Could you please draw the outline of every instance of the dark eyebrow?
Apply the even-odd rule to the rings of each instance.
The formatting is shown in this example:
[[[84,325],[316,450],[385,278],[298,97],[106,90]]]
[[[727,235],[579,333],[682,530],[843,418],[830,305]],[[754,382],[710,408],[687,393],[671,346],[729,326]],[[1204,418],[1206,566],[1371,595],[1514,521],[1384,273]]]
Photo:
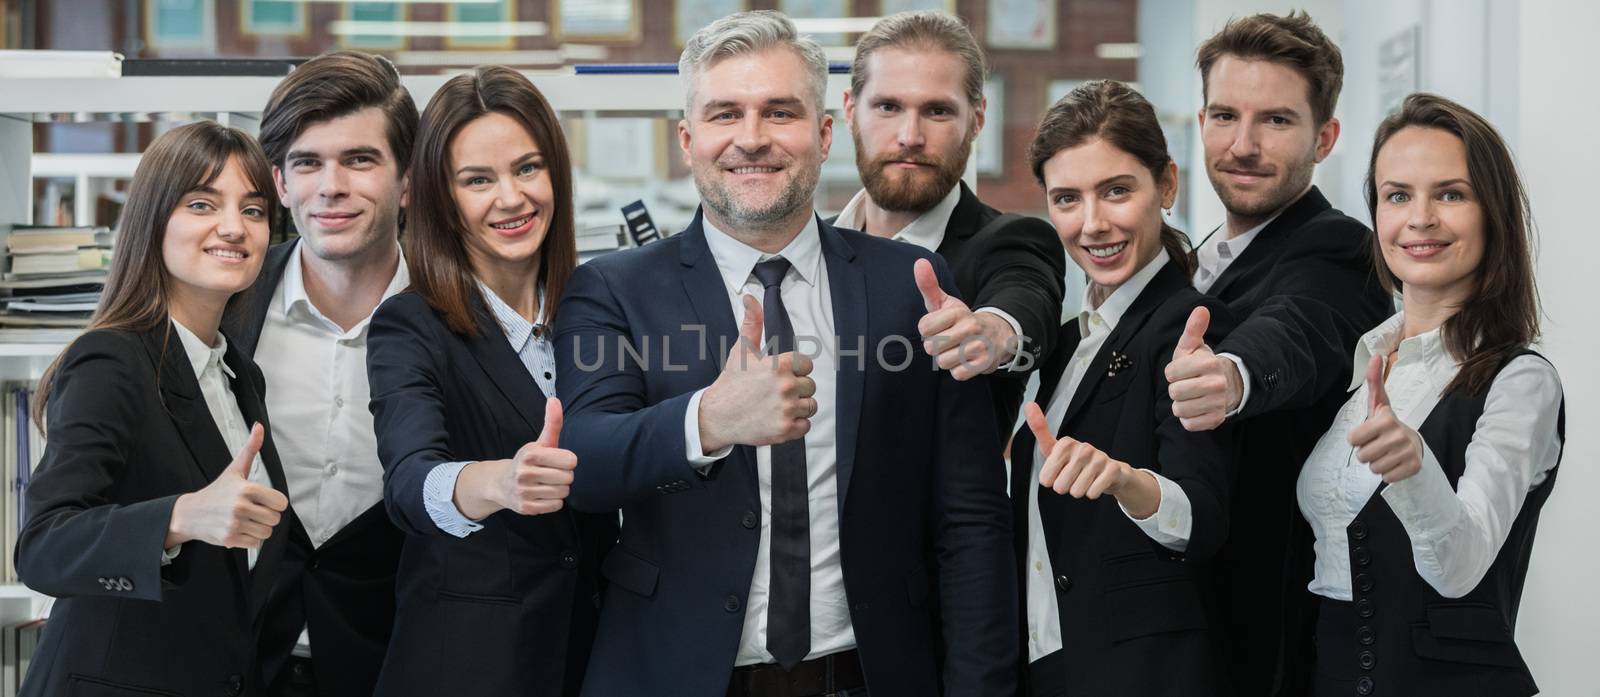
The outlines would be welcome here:
[[[487,172],[492,173],[493,169],[491,167],[483,166],[465,166],[458,169],[455,173],[458,175],[466,173],[476,173]]]
[[[1137,181],[1137,178],[1131,174],[1118,174],[1104,179],[1094,184],[1092,188],[1096,189],[1103,188],[1112,184],[1119,183],[1126,181]],[[1076,187],[1055,187],[1050,189],[1048,195],[1053,196],[1058,193],[1073,192],[1079,191]]]
[[[1468,188],[1472,187],[1471,182],[1464,178],[1454,178],[1439,182],[1435,185],[1436,187],[1459,186],[1464,186]]]
[[[533,150],[519,157],[513,161],[513,165],[521,164],[542,157],[542,153],[538,150]]]
[[[221,192],[208,184],[203,184],[195,187],[184,195],[201,194],[215,196],[222,196]],[[265,197],[260,191],[249,191],[242,198],[249,199],[253,198],[260,199],[265,199]]]
[[[372,146],[357,146],[340,151],[339,157],[349,157],[361,155],[382,159],[383,153],[379,148]],[[285,157],[285,162],[304,158],[319,159],[323,156],[317,152],[309,150],[291,150]]]

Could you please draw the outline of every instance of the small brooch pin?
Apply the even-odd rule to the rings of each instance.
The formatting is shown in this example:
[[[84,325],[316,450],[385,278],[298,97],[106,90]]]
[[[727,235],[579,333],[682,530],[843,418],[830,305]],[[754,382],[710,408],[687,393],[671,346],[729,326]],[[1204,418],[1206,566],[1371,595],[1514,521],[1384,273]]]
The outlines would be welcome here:
[[[1108,377],[1114,377],[1118,372],[1127,370],[1132,368],[1133,364],[1132,359],[1125,354],[1119,352],[1113,351],[1111,357],[1107,374]]]

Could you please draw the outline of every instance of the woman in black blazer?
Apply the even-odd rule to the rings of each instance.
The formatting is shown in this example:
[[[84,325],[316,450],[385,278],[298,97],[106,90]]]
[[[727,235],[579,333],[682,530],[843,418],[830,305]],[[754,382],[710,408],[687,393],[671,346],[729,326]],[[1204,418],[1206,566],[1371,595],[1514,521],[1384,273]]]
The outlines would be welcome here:
[[[124,209],[110,274],[88,330],[68,347],[41,379],[34,410],[47,434],[46,449],[26,495],[29,513],[15,552],[20,577],[31,588],[58,598],[22,687],[22,695],[258,695],[254,628],[284,547],[285,479],[269,438],[261,371],[217,331],[227,299],[253,282],[264,257],[275,200],[268,162],[251,136],[209,121],[173,129],[155,140],[140,159]]]
[[[1151,104],[1122,83],[1096,80],[1073,91],[1048,110],[1030,150],[1033,171],[1046,190],[1048,213],[1068,253],[1090,281],[1082,315],[1062,327],[1060,349],[1042,366],[1039,402],[1025,406],[1029,427],[1015,435],[1012,452],[1013,494],[1023,597],[1028,694],[1038,697],[1073,694],[1144,696],[1226,694],[1221,650],[1222,620],[1218,615],[1209,560],[1225,539],[1233,457],[1229,430],[1190,434],[1172,414],[1164,368],[1175,354],[1218,342],[1230,322],[1225,306],[1192,289],[1185,237],[1163,223],[1162,212],[1176,197],[1177,175]]]
[[[1314,575],[1308,587],[1319,601],[1312,694],[1523,697],[1539,692],[1514,640],[1518,607],[1540,512],[1554,487],[1564,440],[1564,392],[1554,366],[1528,348],[1540,331],[1527,202],[1510,150],[1488,121],[1441,96],[1414,94],[1379,126],[1366,181],[1367,202],[1375,224],[1375,259],[1380,282],[1401,297],[1402,311],[1364,335],[1355,350],[1353,394],[1300,470],[1297,502],[1316,535]]]
[[[406,537],[399,570],[396,620],[377,695],[577,695],[598,620],[599,561],[617,536],[616,517],[574,513],[563,506],[577,458],[559,447],[560,405],[554,397],[554,360],[546,332],[576,259],[569,157],[557,117],[543,96],[519,72],[488,66],[446,82],[422,115],[411,168],[410,225],[403,240],[413,286],[380,305],[371,323],[368,362],[379,454],[385,469],[385,503]]]

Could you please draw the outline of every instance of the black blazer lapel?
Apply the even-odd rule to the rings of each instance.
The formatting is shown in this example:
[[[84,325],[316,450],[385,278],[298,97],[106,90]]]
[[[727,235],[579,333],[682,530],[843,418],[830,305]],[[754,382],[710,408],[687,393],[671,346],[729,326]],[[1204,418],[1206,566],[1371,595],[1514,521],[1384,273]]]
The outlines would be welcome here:
[[[1036,394],[1035,401],[1042,409],[1048,405],[1059,386],[1065,370],[1082,339],[1077,318],[1072,318],[1058,328],[1058,346],[1040,367],[1040,384]]]
[[[1276,258],[1276,252],[1286,240],[1288,232],[1302,226],[1322,212],[1331,208],[1330,204],[1314,185],[1302,196],[1262,230],[1241,255],[1230,264],[1208,290],[1206,294],[1220,298],[1228,287],[1248,270],[1263,262]]]
[[[245,356],[252,357],[258,344],[264,322],[277,288],[285,273],[286,267],[299,238],[269,248],[260,274],[250,288],[233,296],[229,301],[225,312],[223,325],[232,345],[237,345]]]
[[[513,408],[534,433],[538,433],[543,427],[543,406],[546,396],[511,347],[500,325],[491,315],[488,309],[480,305],[474,308],[480,333],[474,337],[462,337],[468,348],[495,388]],[[539,408],[536,412],[533,408],[536,403]]]
[[[952,212],[939,247],[937,253],[948,260],[956,250],[981,229],[986,207],[967,186],[964,182],[958,182],[960,196],[957,204]]]
[[[1057,436],[1063,434],[1067,426],[1082,409],[1095,389],[1111,372],[1112,354],[1122,354],[1131,340],[1160,305],[1173,293],[1190,284],[1179,265],[1169,261],[1150,281],[1119,320],[1115,328],[1093,358],[1088,369],[1073,395],[1060,425]]]
[[[714,379],[738,337],[728,292],[719,269],[706,241],[701,212],[697,211],[695,218],[680,236],[680,262],[685,268],[682,283],[686,299],[695,316],[684,324],[686,328],[697,322],[703,339],[700,355],[709,357],[709,363],[694,362],[690,365],[704,365]],[[755,463],[754,449],[746,446],[737,446],[729,457],[747,458],[749,463]],[[705,478],[715,478],[722,465],[721,460],[709,469]],[[751,494],[757,485],[755,478],[750,477]]]
[[[835,327],[836,340],[840,343],[839,349],[867,351],[868,329],[866,276],[855,260],[855,251],[833,227],[819,220],[818,229],[823,257],[827,267]],[[855,361],[838,360],[837,381],[836,449],[839,510],[844,512],[853,468],[860,423],[865,375],[863,359]]]
[[[163,406],[203,479],[208,484],[216,480],[234,458],[222,436],[200,390],[194,370],[176,330],[169,320],[141,334],[146,348],[158,371],[158,385]],[[249,575],[246,553],[241,549],[228,550],[233,558],[237,581],[244,587]]]

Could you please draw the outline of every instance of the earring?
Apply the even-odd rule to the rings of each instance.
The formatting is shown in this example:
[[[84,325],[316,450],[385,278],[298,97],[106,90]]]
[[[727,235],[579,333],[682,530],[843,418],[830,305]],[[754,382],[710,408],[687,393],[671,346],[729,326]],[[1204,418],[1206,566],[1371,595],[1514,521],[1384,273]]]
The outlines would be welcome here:
[[[1173,214],[1172,207],[1168,207],[1163,209],[1166,217],[1170,218]]]

